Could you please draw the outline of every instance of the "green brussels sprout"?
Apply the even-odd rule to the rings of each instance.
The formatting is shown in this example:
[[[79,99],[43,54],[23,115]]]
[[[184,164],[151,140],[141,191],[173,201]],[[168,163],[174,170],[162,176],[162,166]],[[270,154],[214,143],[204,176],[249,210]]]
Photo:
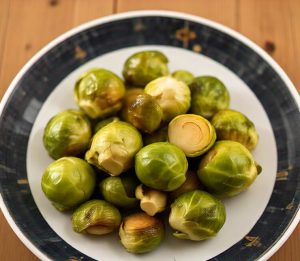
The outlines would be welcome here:
[[[194,171],[188,170],[186,174],[186,181],[177,189],[169,193],[170,197],[173,199],[177,198],[178,196],[186,192],[192,191],[195,190],[203,189],[203,185],[201,184],[196,172]]]
[[[46,126],[44,130],[43,139],[43,143],[48,153],[52,158],[56,159],[60,158],[64,156],[76,156],[85,151],[88,146],[90,140],[92,135],[90,122],[83,112],[76,110],[71,110],[71,109],[59,113],[50,119]]]
[[[102,195],[105,200],[115,205],[116,206],[124,208],[132,208],[138,205],[138,201],[135,197],[135,190],[138,185],[138,181],[134,177],[130,176],[123,176],[121,177],[108,177],[103,180],[100,184],[100,190]]]
[[[140,200],[140,208],[144,211],[150,216],[152,216],[165,210],[167,203],[167,194],[161,191],[155,190],[151,188],[146,187],[146,186],[142,184],[138,186],[137,185],[135,192],[136,198]]]
[[[226,215],[225,208],[222,202],[208,193],[200,190],[195,190],[193,191],[187,192],[180,195],[171,205],[171,210],[169,218],[169,223],[172,228],[176,230],[173,234],[176,238],[198,241],[204,240],[215,236],[219,231],[225,223]]]
[[[142,131],[147,133],[151,133],[159,128],[162,118],[163,113],[161,108],[157,101],[151,96],[147,94],[143,93],[143,94],[138,95],[129,103],[125,103],[123,109],[125,112],[125,120],[130,123],[138,129]]]
[[[193,82],[189,85],[191,90],[191,112],[202,116],[206,118],[210,118],[219,111],[225,109],[229,107],[230,98],[228,90],[225,86],[220,80],[215,77],[209,76],[202,76],[194,78]]]
[[[121,221],[121,215],[118,209],[111,204],[103,200],[90,200],[81,205],[80,207],[75,210],[72,216],[72,224],[74,232],[82,233],[86,233],[96,235],[101,235],[108,234],[118,229],[120,225]]]
[[[167,191],[171,191],[176,189],[184,183],[186,178],[185,175],[188,167],[188,163],[184,153],[178,147],[167,142],[160,142],[156,143],[153,143],[142,148],[137,154],[135,158],[135,168],[136,174],[138,178],[142,183],[151,188],[159,190]]]
[[[83,202],[89,199],[93,192],[96,182],[95,174],[93,169],[88,163],[81,159],[73,157],[63,157],[51,163],[46,169],[42,177],[41,186],[43,191],[45,195],[53,204],[59,211],[69,210],[77,206]]]
[[[168,126],[165,126],[161,128],[154,132],[153,133],[144,135],[143,140],[145,145],[148,145],[152,143],[159,142],[166,142],[168,139]]]
[[[212,119],[211,123],[215,128],[217,135],[217,140],[231,140],[239,142],[250,150],[254,150],[258,142],[259,138],[258,134],[252,121],[249,120],[245,115],[240,112],[232,110],[226,109],[228,110],[223,110],[218,112]]]
[[[209,192],[221,197],[237,195],[248,188],[254,181],[261,170],[261,167],[256,163],[248,149],[238,142],[232,141],[218,141],[201,160],[197,174],[200,180]]]
[[[116,75],[112,72],[105,69],[95,68],[89,70],[81,75],[81,76],[77,81],[75,85],[74,92],[75,100],[77,104],[89,117],[93,119],[100,118],[104,118],[110,116],[114,114],[121,108],[122,104],[122,100],[125,94],[125,87],[122,80]]]
[[[133,160],[136,153],[143,147],[142,138],[140,134],[131,124],[125,122],[119,121],[115,121],[102,128],[95,134],[92,140],[91,147],[86,153],[85,157],[88,163],[89,163],[104,171],[113,176],[118,176],[123,172],[129,169],[133,164]]]
[[[145,86],[144,92],[154,97],[158,102],[162,109],[163,113],[163,121],[168,122],[176,116],[182,114],[186,113],[190,107],[191,97],[191,93],[189,88],[184,82],[176,80],[176,79],[170,76],[161,77],[152,81]]]
[[[184,70],[176,70],[178,71],[174,71],[171,76],[180,81],[182,81],[188,85],[191,84],[194,78],[194,75],[188,71]]]
[[[131,85],[140,86],[144,86],[153,80],[159,77],[167,75],[169,72],[167,64],[168,60],[166,56],[162,53],[158,51],[142,51],[134,54],[127,59],[124,65],[123,71],[123,75],[127,83]]]
[[[216,139],[216,134],[214,128],[209,121],[202,117],[198,115],[192,114],[184,114],[176,117],[169,123],[168,132],[168,138],[169,142],[174,144],[181,148],[188,157],[196,157],[203,154],[211,148],[214,143]]]
[[[133,253],[144,253],[149,252],[155,249],[162,241],[164,237],[165,231],[163,222],[159,219],[155,217],[150,216],[142,212],[138,213],[132,214],[124,218],[119,230],[119,234],[122,244],[128,252]]]
[[[109,117],[109,118],[102,120],[97,123],[94,128],[94,133],[95,133],[107,125],[112,122],[119,121],[119,118],[117,117]]]

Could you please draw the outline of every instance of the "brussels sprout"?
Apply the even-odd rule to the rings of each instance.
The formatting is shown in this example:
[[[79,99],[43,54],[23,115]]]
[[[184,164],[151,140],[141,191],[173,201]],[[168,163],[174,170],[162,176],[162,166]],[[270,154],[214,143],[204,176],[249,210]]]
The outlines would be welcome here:
[[[131,125],[125,122],[120,121],[116,121],[109,124],[98,131],[94,136],[92,140],[91,148],[87,152],[85,156],[86,160],[91,164],[113,176],[118,176],[123,172],[129,169],[133,164],[133,160],[136,153],[141,149],[143,145],[141,136],[139,132]]]
[[[77,81],[75,85],[74,92],[75,100],[78,105],[89,117],[94,119],[99,118],[104,118],[110,116],[114,114],[121,108],[122,104],[122,100],[125,94],[125,87],[121,79],[116,75],[110,71],[103,69],[98,68],[94,68],[89,70],[81,75],[81,76]]]
[[[174,144],[181,148],[188,157],[195,157],[201,155],[210,149],[210,148],[214,143],[216,139],[216,134],[214,128],[209,121],[202,117],[198,115],[192,114],[184,114],[176,117],[169,123],[168,132],[168,136],[169,142]]]
[[[202,76],[200,77],[196,77],[190,85],[191,93],[191,112],[202,116],[206,118],[210,118],[216,113],[221,110],[226,109],[229,107],[230,98],[229,93],[224,84],[218,79],[214,77],[210,76]]]
[[[184,114],[188,111],[190,107],[191,97],[190,89],[184,82],[176,80],[176,79],[170,76],[162,77],[152,81],[145,87],[144,92],[152,96],[157,100],[163,111],[163,121],[168,122],[176,116],[180,114]]]
[[[138,201],[135,197],[135,188],[137,187],[138,183],[137,179],[131,176],[123,176],[122,178],[120,177],[108,177],[103,180],[100,184],[100,190],[105,200],[115,205],[116,206],[124,208],[132,208],[138,205]]]
[[[215,128],[217,135],[217,140],[231,140],[239,142],[246,146],[249,150],[253,150],[256,146],[258,142],[259,137],[254,125],[253,122],[248,119],[245,115],[240,112],[232,110],[226,109],[228,110],[223,110],[217,113],[213,118],[211,122]]]
[[[52,158],[56,159],[60,158],[64,156],[76,156],[85,151],[89,143],[92,134],[91,131],[91,126],[89,121],[87,117],[81,111],[75,110],[70,109],[59,113],[50,119],[45,128],[43,136],[43,140],[44,146]]]
[[[103,200],[91,200],[86,202],[76,209],[72,216],[72,223],[74,231],[80,233],[86,233],[96,235],[102,235],[110,233],[118,229],[121,222],[121,216],[119,210],[111,204]]]
[[[158,142],[146,146],[141,149],[137,154],[135,160],[135,168],[136,174],[139,180],[148,187],[160,190],[167,191],[171,191],[176,189],[182,185],[185,181],[185,175],[188,167],[188,163],[186,158],[184,154],[178,147],[167,142]]]
[[[137,187],[135,192],[136,198],[140,200],[140,205],[141,209],[147,213],[148,215],[152,216],[165,210],[167,202],[167,197],[166,193],[156,190],[147,187],[142,184]]]
[[[127,83],[131,85],[140,86],[144,86],[151,81],[157,78],[168,74],[169,72],[167,65],[168,61],[167,57],[162,53],[158,51],[142,51],[134,54],[127,59],[124,65],[123,71],[123,75]]]
[[[144,93],[139,95],[130,103],[125,103],[123,110],[127,111],[125,112],[126,117],[125,120],[140,130],[147,133],[151,133],[157,129],[160,125],[162,118],[162,109],[158,103],[153,97],[149,95]]]
[[[193,190],[202,189],[203,187],[195,171],[188,170],[186,174],[186,181],[177,189],[173,191],[169,194],[171,198],[175,199],[176,198],[180,195],[186,192],[193,191]]]
[[[216,235],[222,227],[225,222],[226,216],[225,208],[222,202],[208,193],[200,190],[196,190],[187,192],[180,195],[171,205],[171,212],[169,218],[169,223],[172,228],[176,230],[173,234],[176,237],[182,239],[187,239],[197,241],[204,240],[212,237]]]
[[[174,77],[174,78],[187,84],[188,85],[192,83],[190,82],[192,82],[194,78],[193,74],[188,71],[184,70],[177,70],[172,73],[172,77]]]
[[[41,183],[42,189],[45,195],[53,204],[59,211],[63,211],[71,209],[77,206],[83,202],[89,199],[93,192],[95,185],[96,180],[94,171],[92,167],[87,163],[83,160],[78,158],[72,157],[63,157],[51,163],[46,169],[43,175]]]
[[[159,142],[166,142],[168,139],[168,126],[165,126],[150,134],[146,134],[143,138],[144,144],[147,145],[148,145],[152,143]]]
[[[144,253],[149,252],[156,248],[163,240],[165,231],[163,222],[156,217],[152,217],[144,213],[135,213],[124,218],[119,230],[119,234],[122,244],[128,252],[133,253]]]
[[[112,117],[102,120],[95,125],[94,129],[94,133],[95,133],[107,125],[112,122],[118,121],[120,119],[117,117]]]
[[[233,196],[238,194],[247,189],[254,181],[261,170],[261,167],[257,165],[248,149],[238,142],[232,141],[218,141],[201,160],[197,174],[201,182],[206,186],[208,191],[221,197],[228,196]]]

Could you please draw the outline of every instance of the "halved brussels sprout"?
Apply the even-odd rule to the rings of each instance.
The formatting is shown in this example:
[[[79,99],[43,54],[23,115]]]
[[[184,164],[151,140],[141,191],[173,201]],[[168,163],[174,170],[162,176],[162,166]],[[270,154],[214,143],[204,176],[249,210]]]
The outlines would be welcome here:
[[[141,212],[130,215],[124,218],[119,230],[119,234],[122,244],[128,252],[133,253],[144,253],[149,252],[155,249],[163,241],[165,231],[163,222],[159,219],[155,217],[150,216],[145,213]]]
[[[105,69],[95,68],[89,70],[81,75],[81,76],[77,81],[75,85],[74,92],[75,100],[77,104],[89,117],[94,119],[99,118],[104,118],[110,116],[114,114],[121,108],[122,104],[122,100],[125,94],[125,87],[122,80],[118,76],[112,72]]]
[[[143,140],[145,145],[148,145],[152,143],[159,142],[166,142],[168,139],[168,126],[163,126],[165,127],[162,127],[156,131],[150,134],[148,134],[144,135]]]
[[[94,129],[94,133],[95,133],[107,125],[112,122],[119,121],[119,118],[117,117],[111,117],[100,121],[95,125]]]
[[[136,153],[143,147],[142,138],[140,134],[131,124],[124,122],[120,121],[116,121],[109,124],[98,131],[94,136],[92,140],[91,148],[87,152],[85,156],[87,162],[108,173],[113,176],[118,176],[123,172],[129,169],[133,164],[133,160]]]
[[[186,174],[186,181],[177,189],[169,193],[170,197],[174,199],[176,198],[183,193],[195,190],[203,189],[203,185],[201,184],[196,172],[189,170],[188,170]]]
[[[259,137],[254,125],[252,121],[240,112],[232,110],[226,109],[228,110],[223,110],[217,113],[213,118],[211,122],[215,128],[217,135],[217,140],[231,140],[239,142],[246,146],[250,150],[254,150],[258,142]]]
[[[190,89],[184,82],[176,80],[176,79],[170,76],[161,77],[152,81],[148,83],[144,90],[146,93],[154,97],[158,102],[162,109],[163,113],[163,121],[168,122],[176,116],[180,114],[184,114],[188,111],[190,107],[191,97]]]
[[[219,111],[225,109],[229,107],[230,98],[228,90],[225,86],[220,80],[215,77],[211,76],[202,76],[200,77],[196,77],[190,85],[191,93],[191,112],[202,116],[206,118],[210,118]]]
[[[177,70],[172,73],[172,77],[173,77],[178,80],[181,81],[182,81],[188,85],[191,84],[194,78],[194,75],[188,71],[184,70]]]
[[[181,148],[188,157],[195,157],[201,155],[210,149],[210,148],[214,143],[216,139],[216,134],[214,128],[209,121],[202,117],[198,115],[192,114],[184,114],[176,117],[169,123],[168,132],[168,138],[169,142],[174,144]]]
[[[138,182],[136,178],[128,175],[129,176],[115,177],[108,177],[103,180],[100,184],[100,190],[105,200],[115,205],[116,206],[124,208],[132,208],[138,205],[138,201],[135,197],[135,190],[138,185]]]
[[[70,109],[59,113],[50,119],[45,128],[43,136],[43,143],[50,156],[55,159],[60,158],[64,156],[76,156],[85,151],[87,148],[92,135],[90,122],[83,112],[76,110]]]
[[[197,174],[201,182],[206,186],[208,191],[221,197],[237,195],[248,188],[254,181],[261,170],[261,168],[255,161],[248,149],[238,142],[232,141],[218,141],[201,160]]]
[[[138,186],[137,185],[135,193],[136,197],[136,198],[140,200],[140,205],[141,209],[147,213],[148,215],[152,216],[165,210],[167,202],[167,197],[166,193],[146,187],[146,186],[142,184]]]
[[[200,190],[196,190],[187,192],[180,195],[171,205],[171,212],[169,218],[169,223],[172,228],[176,231],[172,234],[176,237],[182,239],[187,239],[197,241],[204,240],[215,236],[219,231],[222,227],[225,222],[226,216],[225,208],[222,202],[208,193]]]
[[[153,80],[157,78],[168,74],[169,72],[167,64],[168,60],[166,56],[162,53],[158,51],[142,51],[134,54],[127,59],[124,65],[123,71],[123,75],[127,83],[131,85],[140,86],[144,86]]]
[[[119,210],[111,204],[103,200],[91,200],[86,202],[76,209],[72,216],[72,224],[74,232],[82,233],[86,233],[96,235],[101,235],[108,234],[118,229],[120,225],[121,221],[121,216]]]
[[[88,163],[81,159],[73,157],[63,157],[51,163],[46,169],[43,175],[41,183],[42,189],[45,195],[53,204],[59,211],[63,211],[71,209],[77,206],[83,202],[89,199],[92,194],[93,193],[96,181],[95,174],[93,169]]]
[[[147,133],[151,133],[159,128],[162,118],[163,113],[161,108],[157,101],[151,96],[145,93],[135,96],[135,98],[125,99],[125,101],[122,112],[125,120],[130,123],[138,129],[142,131]]]
[[[186,178],[185,175],[188,167],[188,163],[184,153],[178,147],[167,142],[159,142],[157,143],[153,143],[142,148],[137,154],[135,158],[135,168],[136,174],[139,180],[148,187],[160,190],[167,191],[171,191],[176,189],[184,183]]]

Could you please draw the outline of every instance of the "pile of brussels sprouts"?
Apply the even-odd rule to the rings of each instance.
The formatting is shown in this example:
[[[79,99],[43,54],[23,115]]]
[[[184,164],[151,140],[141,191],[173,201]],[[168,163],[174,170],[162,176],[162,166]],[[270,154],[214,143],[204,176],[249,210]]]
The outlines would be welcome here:
[[[50,119],[44,130],[43,142],[48,153],[55,161],[50,164],[45,171],[41,182],[43,192],[58,211],[72,211],[72,224],[74,232],[101,235],[118,231],[121,243],[129,253],[143,253],[151,251],[161,243],[164,237],[166,222],[174,231],[173,235],[178,238],[198,241],[214,237],[225,223],[226,215],[222,199],[237,195],[249,187],[262,169],[255,161],[250,151],[254,149],[258,142],[258,135],[252,122],[242,113],[228,109],[230,97],[225,85],[218,79],[212,76],[195,77],[189,72],[181,70],[169,74],[167,57],[159,51],[143,51],[134,54],[127,59],[123,68],[124,81],[112,72],[101,68],[94,68],[82,74],[75,84],[74,93],[75,101],[81,110],[70,109],[59,113]]]

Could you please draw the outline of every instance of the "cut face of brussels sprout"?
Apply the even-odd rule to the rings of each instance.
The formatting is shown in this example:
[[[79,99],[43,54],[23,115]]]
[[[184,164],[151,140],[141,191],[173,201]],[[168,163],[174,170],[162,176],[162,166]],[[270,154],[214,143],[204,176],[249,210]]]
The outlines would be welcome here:
[[[50,119],[45,128],[43,136],[43,142],[45,147],[49,154],[52,158],[56,159],[60,158],[64,156],[75,156],[85,151],[89,143],[91,136],[91,126],[89,121],[87,117],[81,111],[75,110],[67,110],[59,113]]]
[[[119,210],[111,204],[103,200],[91,200],[86,202],[76,209],[72,216],[72,223],[74,231],[80,233],[86,233],[96,235],[101,235],[110,233],[118,229],[121,222],[121,216]]]
[[[137,187],[138,183],[137,179],[134,179],[136,178],[129,176],[125,176],[127,177],[109,177],[104,179],[100,184],[100,190],[105,200],[115,205],[116,206],[124,208],[132,208],[138,205],[138,201],[135,197],[135,188]]]
[[[125,122],[117,121],[109,124],[98,131],[94,136],[92,140],[91,148],[87,152],[85,157],[88,162],[89,163],[108,173],[113,176],[116,176],[129,169],[133,164],[133,160],[136,153],[141,149],[143,145],[141,136],[139,132],[131,125]]]
[[[192,83],[190,82],[192,82],[194,78],[193,74],[188,71],[184,70],[177,70],[172,73],[172,77],[187,84],[188,85]]]
[[[222,197],[236,195],[247,189],[255,180],[261,169],[256,163],[248,149],[238,142],[232,141],[218,141],[201,160],[197,174],[200,180],[207,188],[209,192]]]
[[[165,126],[161,128],[154,132],[153,133],[144,135],[143,140],[145,145],[148,145],[152,143],[159,142],[166,142],[168,139],[168,126]]]
[[[146,146],[141,149],[137,154],[135,160],[135,168],[136,174],[139,180],[148,187],[153,188],[158,190],[169,191],[175,190],[183,184],[185,180],[185,175],[188,167],[188,163],[184,153],[178,147],[167,142],[158,142]]]
[[[216,139],[216,134],[214,129],[210,122],[204,118],[198,115],[190,114],[184,114],[176,117],[169,123],[168,132],[168,136],[169,142],[174,144],[181,148],[188,157],[195,157],[201,155],[207,151],[214,143]]]
[[[164,225],[162,221],[155,217],[151,217],[145,213],[138,213],[125,217],[122,223],[119,230],[119,234],[122,244],[128,252],[133,253],[144,253],[149,252],[156,248],[162,241],[164,237]]]
[[[182,239],[187,239],[197,241],[204,240],[215,236],[222,227],[225,222],[226,217],[225,208],[222,202],[206,192],[198,190],[188,192],[184,193],[177,198],[171,205],[171,212],[169,218],[169,223],[172,228],[176,230],[173,234],[176,237]]]
[[[168,74],[169,72],[167,65],[168,61],[167,57],[162,53],[158,51],[143,51],[136,53],[129,57],[126,61],[124,65],[123,71],[123,75],[127,83],[131,85],[140,86],[144,86],[153,80],[157,78]]]
[[[240,112],[232,110],[226,109],[228,110],[223,110],[217,113],[213,118],[211,122],[215,129],[217,133],[217,140],[231,140],[236,141],[241,143],[250,150],[253,150],[256,146],[258,142],[259,137],[254,125],[253,122],[248,119],[245,115]]]
[[[94,189],[96,181],[95,178],[95,174],[91,166],[83,160],[78,158],[72,157],[64,157],[60,159],[53,162],[48,166],[43,175],[41,184],[43,192],[46,196],[53,204],[58,210],[62,211],[71,209],[77,206],[83,202],[89,199]]]
[[[121,108],[122,104],[122,100],[125,94],[125,87],[121,79],[116,75],[110,71],[103,69],[96,68],[88,71],[81,75],[81,77],[76,82],[74,91],[75,99],[77,104],[89,117],[94,119],[99,118],[104,118],[110,116],[114,114]]]
[[[102,120],[95,125],[94,129],[94,133],[95,133],[99,130],[107,125],[112,122],[118,121],[120,119],[117,117],[112,117]]]
[[[167,202],[167,197],[166,193],[156,190],[147,187],[141,184],[137,187],[135,192],[136,198],[140,200],[140,205],[141,209],[147,213],[148,215],[153,216],[157,213],[159,213],[165,210]]]
[[[168,122],[176,116],[180,114],[184,114],[189,110],[191,98],[190,88],[183,82],[179,81],[174,78],[170,76],[162,77],[150,82],[145,88],[144,92],[154,97],[158,102],[163,112],[163,121]]]
[[[229,107],[230,98],[229,93],[227,89],[223,83],[218,79],[214,77],[210,76],[202,76],[200,77],[196,77],[190,85],[191,93],[191,112],[195,114],[200,115],[206,118],[210,118],[216,113],[221,110],[226,109]]]

